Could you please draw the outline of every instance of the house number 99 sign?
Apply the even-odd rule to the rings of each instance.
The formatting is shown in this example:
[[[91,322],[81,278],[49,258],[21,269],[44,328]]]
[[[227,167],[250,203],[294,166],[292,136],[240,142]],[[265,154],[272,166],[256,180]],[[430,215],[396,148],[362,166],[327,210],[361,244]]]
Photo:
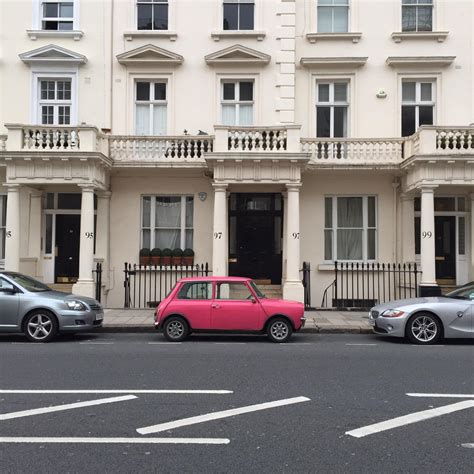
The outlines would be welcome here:
[[[422,233],[422,237],[423,239],[427,238],[427,239],[431,238],[433,234],[432,233],[431,231],[425,231]]]

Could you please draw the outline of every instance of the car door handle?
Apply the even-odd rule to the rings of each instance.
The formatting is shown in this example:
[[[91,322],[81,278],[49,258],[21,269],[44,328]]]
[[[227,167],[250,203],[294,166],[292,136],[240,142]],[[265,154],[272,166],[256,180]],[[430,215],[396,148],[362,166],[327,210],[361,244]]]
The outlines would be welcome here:
[[[213,303],[212,308],[216,309],[220,308],[220,306],[216,304],[214,304]]]

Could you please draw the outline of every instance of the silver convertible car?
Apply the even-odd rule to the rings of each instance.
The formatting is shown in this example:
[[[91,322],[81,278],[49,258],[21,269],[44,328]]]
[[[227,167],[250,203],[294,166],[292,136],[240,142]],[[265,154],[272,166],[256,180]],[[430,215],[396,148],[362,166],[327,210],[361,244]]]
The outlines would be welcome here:
[[[401,337],[406,337],[412,342],[418,344],[434,344],[442,338],[474,338],[474,281],[440,297],[423,297],[411,299],[394,301],[378,305],[372,308],[369,313],[369,322],[373,327],[375,333],[382,335]]]
[[[95,299],[54,291],[46,285],[30,277],[14,272],[0,272],[0,332],[8,332],[12,333],[23,332],[31,342],[49,342],[59,333],[73,333],[93,329],[101,326],[103,319],[103,310],[101,306]]]

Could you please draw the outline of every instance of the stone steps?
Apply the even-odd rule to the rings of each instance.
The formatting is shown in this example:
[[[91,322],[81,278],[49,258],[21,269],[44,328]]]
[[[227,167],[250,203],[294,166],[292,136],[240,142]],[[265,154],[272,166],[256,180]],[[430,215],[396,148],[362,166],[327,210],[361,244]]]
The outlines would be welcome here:
[[[56,291],[67,293],[72,293],[72,289],[73,285],[72,283],[58,283],[54,284],[48,284],[48,286],[52,289]]]

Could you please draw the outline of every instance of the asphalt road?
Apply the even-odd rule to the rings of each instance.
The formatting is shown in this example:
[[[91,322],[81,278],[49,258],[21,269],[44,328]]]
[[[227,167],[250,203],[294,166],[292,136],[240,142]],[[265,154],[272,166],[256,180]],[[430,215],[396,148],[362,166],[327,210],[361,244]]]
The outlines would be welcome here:
[[[264,472],[470,472],[474,471],[474,347],[471,341],[452,342],[439,346],[421,347],[368,335],[326,335],[298,334],[287,344],[272,344],[262,337],[196,336],[181,344],[168,344],[158,334],[102,334],[61,338],[56,342],[42,345],[26,343],[23,337],[0,336],[0,468],[3,473],[29,472]],[[190,390],[227,391],[214,393],[142,393],[143,390]],[[222,411],[219,419],[196,419],[163,426],[159,424]],[[33,393],[29,390],[90,390],[94,393]],[[371,432],[354,430],[393,419],[396,426],[378,425]],[[420,420],[423,414],[400,418],[417,412],[434,413],[430,419]],[[436,409],[445,405],[450,412],[440,416]],[[136,430],[148,427],[155,431],[142,434]],[[260,405],[282,400],[279,406]],[[241,407],[239,414],[224,412]],[[9,393],[5,390],[26,391],[22,393]],[[32,410],[47,408],[42,414]],[[52,406],[61,411],[46,411]]]

